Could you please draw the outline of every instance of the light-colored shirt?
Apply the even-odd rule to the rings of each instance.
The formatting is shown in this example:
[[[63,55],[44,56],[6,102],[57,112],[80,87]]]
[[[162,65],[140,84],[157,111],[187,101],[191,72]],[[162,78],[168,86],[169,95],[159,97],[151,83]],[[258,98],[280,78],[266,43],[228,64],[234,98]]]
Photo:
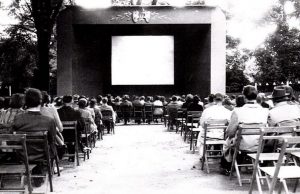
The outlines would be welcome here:
[[[230,120],[230,119],[232,112],[227,109],[221,104],[215,104],[205,109],[202,114],[200,121],[200,124],[203,128],[204,126],[204,122],[211,119],[221,120],[226,119],[226,120]]]
[[[266,124],[268,119],[269,110],[260,106],[259,104],[255,103],[253,104],[246,104],[242,107],[233,110],[229,124],[229,125],[226,130],[227,135],[232,138],[234,137],[237,131],[239,123],[245,123],[249,124],[254,123],[259,123]],[[251,152],[257,151],[259,135],[248,135],[246,136],[242,136],[241,142],[240,145],[240,150]]]
[[[62,132],[63,130],[63,126],[58,114],[57,109],[54,107],[41,107],[40,111],[42,115],[47,116],[53,119],[54,119],[56,127],[59,132]]]
[[[268,122],[270,126],[274,126],[279,123],[285,121],[290,121],[300,119],[300,110],[299,106],[295,104],[290,104],[289,102],[283,101],[285,102],[280,102],[274,105],[276,106],[270,110],[269,113],[269,117]]]

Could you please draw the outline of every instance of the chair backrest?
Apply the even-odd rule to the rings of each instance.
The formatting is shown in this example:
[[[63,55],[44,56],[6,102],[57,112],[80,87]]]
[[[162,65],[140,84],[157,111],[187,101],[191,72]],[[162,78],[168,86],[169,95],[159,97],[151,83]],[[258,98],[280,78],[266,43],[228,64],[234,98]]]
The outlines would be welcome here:
[[[102,118],[104,120],[112,120],[113,118],[113,112],[110,110],[101,110]]]
[[[144,108],[143,106],[133,106],[133,111],[136,112],[142,112]]]
[[[63,129],[62,135],[63,135],[65,143],[73,143],[73,142],[77,143],[77,138],[74,137],[78,137],[77,130],[77,121],[62,121]]]
[[[31,176],[29,166],[29,160],[27,151],[26,140],[26,135],[24,134],[0,134],[0,149],[9,149],[15,151],[13,152],[18,152],[22,153],[24,166],[25,166],[25,173],[27,178],[27,182],[28,188],[29,193],[32,193]],[[7,143],[6,144],[2,144],[1,142],[5,142]],[[8,142],[9,142],[8,145],[7,142]]]
[[[200,122],[200,119],[202,115],[202,111],[187,111],[187,121],[185,122],[190,123],[196,123]]]
[[[276,186],[277,178],[279,174],[280,168],[284,163],[284,158],[286,151],[287,153],[287,148],[291,146],[291,145],[295,145],[300,144],[300,137],[296,137],[272,136],[273,137],[267,136],[263,136],[262,140],[269,140],[270,138],[280,140],[283,142],[281,146],[280,153],[277,160],[274,172],[272,179],[272,181],[269,187],[269,193],[273,193],[275,186]],[[261,152],[257,152],[255,165],[253,174],[255,173],[257,168],[260,155]],[[252,175],[254,176],[256,175]]]
[[[147,112],[152,112],[153,110],[153,105],[145,105],[144,107],[144,111]]]
[[[206,139],[208,131],[218,130],[218,131],[222,130],[223,134],[223,140],[225,140],[225,131],[227,127],[229,122],[228,121],[227,119],[211,119],[204,122],[204,141],[206,141]]]
[[[26,145],[28,149],[28,158],[30,162],[46,161],[49,166],[51,166],[50,162],[51,156],[56,158],[56,149],[54,144],[49,145],[48,138],[48,131],[38,131],[30,132],[18,131],[13,133],[18,134],[26,134]],[[30,146],[32,148],[29,150]],[[51,154],[50,156],[50,152],[51,150]]]

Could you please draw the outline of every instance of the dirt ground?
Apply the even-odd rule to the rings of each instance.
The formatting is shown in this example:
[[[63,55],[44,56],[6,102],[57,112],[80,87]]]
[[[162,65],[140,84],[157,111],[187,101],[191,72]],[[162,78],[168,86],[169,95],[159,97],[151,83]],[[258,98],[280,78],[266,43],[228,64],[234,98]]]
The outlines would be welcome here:
[[[54,176],[54,194],[80,194],[84,193],[89,194],[153,194],[167,193],[176,194],[182,194],[187,193],[191,194],[208,193],[212,194],[225,193],[231,194],[238,193],[247,193],[250,184],[246,184],[242,187],[238,186],[236,179],[231,180],[227,177],[219,174],[218,168],[216,168],[209,174],[200,170],[199,158],[199,154],[192,154],[189,150],[189,145],[185,143],[180,135],[173,132],[167,132],[163,125],[130,125],[128,126],[117,126],[115,135],[105,135],[103,141],[98,141],[95,149],[93,149],[90,159],[84,162],[82,161],[80,166],[73,169],[68,168],[63,170],[60,177]]]

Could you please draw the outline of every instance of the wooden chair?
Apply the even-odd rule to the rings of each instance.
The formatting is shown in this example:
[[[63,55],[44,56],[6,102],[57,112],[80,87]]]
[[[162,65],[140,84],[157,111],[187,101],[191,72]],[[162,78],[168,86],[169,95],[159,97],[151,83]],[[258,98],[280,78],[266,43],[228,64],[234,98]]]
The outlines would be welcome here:
[[[64,155],[64,157],[74,157],[74,165],[75,163],[78,167],[80,165],[79,154],[79,147],[77,127],[77,121],[62,121],[63,128],[63,132],[62,133],[64,137],[65,144],[68,145],[74,145],[75,149],[74,152],[75,150],[74,154],[70,154],[70,153]],[[83,157],[85,161],[85,159],[86,154],[84,151],[83,153],[84,157]]]
[[[116,118],[116,122],[119,123],[121,119],[122,121],[123,117],[123,116],[120,105],[115,105]]]
[[[142,106],[133,106],[133,117],[135,121],[136,121],[139,125],[144,117],[144,107]]]
[[[127,124],[129,121],[130,123],[130,121],[132,114],[132,107],[130,106],[120,106],[120,107],[124,121],[124,124]]]
[[[162,106],[153,106],[153,120],[158,123],[158,119],[162,119],[160,120],[163,121],[164,111],[164,107]],[[162,114],[154,114],[157,109],[161,109],[162,110]]]
[[[177,121],[179,126],[178,127],[176,130],[176,134],[177,133],[179,128],[180,128],[181,135],[181,137],[183,132],[185,121],[186,123],[187,113],[187,109],[185,108],[180,108],[179,110],[178,108],[178,112]]]
[[[145,119],[148,123],[149,125],[152,120],[153,122],[153,105],[145,105],[144,108],[144,117]]]
[[[279,155],[280,154],[276,152],[280,142],[278,140],[282,137],[287,134],[295,135],[295,127],[291,126],[285,126],[281,127],[262,127],[260,132],[259,145],[258,149],[256,154],[248,154],[248,156],[252,159],[254,166],[254,168],[250,186],[250,192],[252,192],[254,183],[255,179],[256,180],[258,188],[259,193],[262,193],[261,182],[262,179],[266,179],[266,177],[262,175],[261,171],[260,170],[260,163],[267,161],[271,162],[275,165],[278,159]],[[272,153],[264,153],[264,149],[266,141],[265,142],[266,138],[269,142],[267,143],[272,145],[268,145],[273,148],[272,149],[267,151],[271,152]]]
[[[194,145],[194,143],[196,143],[198,135],[200,131],[199,127],[200,125],[200,120],[202,113],[202,111],[187,111],[187,116],[186,121],[184,125],[184,140],[185,142],[188,138],[190,141],[190,150],[192,150]]]
[[[278,193],[280,193],[283,187],[285,191],[285,193],[289,193],[288,187],[286,181],[288,179],[300,179],[300,167],[296,165],[285,165],[284,160],[285,154],[288,153],[288,147],[300,143],[300,137],[275,136],[264,136],[262,137],[263,141],[262,142],[265,140],[279,140],[282,142],[282,146],[281,146],[279,155],[278,156],[276,165],[271,167],[258,167],[258,162],[257,161],[255,166],[255,167],[266,174],[266,178],[268,185],[268,189],[269,189],[268,193],[272,194],[274,192],[278,179],[280,180],[281,184],[279,188],[278,189]],[[260,157],[261,152],[259,150],[256,157],[257,159],[256,162]],[[254,184],[252,184],[249,191],[250,194],[252,193],[253,185]],[[253,173],[252,180],[253,183],[255,178],[255,173]]]
[[[204,131],[203,142],[198,143],[203,144],[203,148],[201,164],[201,169],[204,170],[204,165],[206,166],[206,170],[208,174],[210,172],[209,165],[209,159],[213,159],[222,158],[223,156],[223,146],[225,142],[225,131],[228,125],[228,120],[209,120],[204,123]],[[222,138],[210,137],[208,135],[209,132],[219,131],[222,130]],[[220,147],[217,150],[216,147]]]
[[[109,110],[101,110],[102,118],[103,123],[106,122],[110,125],[110,129],[113,135],[114,134],[115,134],[114,126],[115,128],[115,126],[113,118],[113,112]]]
[[[0,150],[3,149],[10,149],[14,152],[17,152],[22,153],[23,157],[23,164],[0,164],[0,193],[7,192],[7,193],[16,192],[20,192],[25,193],[26,191],[24,178],[26,177],[27,185],[28,189],[28,193],[31,194],[33,190],[31,182],[31,173],[32,169],[37,165],[29,165],[27,150],[26,141],[26,135],[22,134],[1,134],[0,137]],[[20,187],[14,188],[3,188],[2,184],[3,176],[8,176],[11,175],[19,175],[21,176]],[[1,142],[5,142],[9,142],[8,145],[1,144]]]
[[[167,122],[167,130],[169,131],[174,128],[173,127],[175,124],[176,130],[177,132],[178,122],[177,124],[178,112],[178,108],[172,107],[167,107],[167,116],[166,114]]]
[[[239,185],[242,186],[242,181],[246,181],[249,182],[252,180],[248,179],[243,179],[241,178],[241,174],[239,168],[242,167],[249,168],[253,168],[253,165],[251,160],[249,157],[250,163],[243,163],[239,164],[237,160],[238,153],[239,154],[245,153],[244,151],[240,150],[240,144],[243,137],[245,137],[256,136],[258,140],[259,139],[261,126],[262,127],[265,127],[266,125],[267,124],[257,123],[249,123],[251,124],[241,123],[243,124],[239,124],[236,137],[236,141],[234,151],[234,153],[231,166],[230,175],[230,181],[232,178],[234,169],[236,172],[236,173]]]
[[[89,159],[89,155],[92,151],[93,146],[92,143],[92,139],[91,124],[89,119],[84,119],[84,130],[82,134],[81,135],[81,139],[84,140],[85,144],[86,147],[85,147],[83,151],[86,152],[87,156],[87,159]]]
[[[43,166],[46,166],[47,170],[47,174],[45,175],[33,175],[30,177],[37,178],[44,177],[49,180],[50,188],[50,192],[53,192],[53,185],[52,181],[53,169],[53,160],[55,161],[57,170],[58,176],[60,176],[60,174],[58,162],[58,158],[57,154],[53,156],[55,158],[51,159],[50,154],[50,146],[48,142],[48,131],[29,132],[25,132],[21,131],[23,132],[14,132],[17,133],[22,134],[26,134],[26,146],[29,147],[29,145],[36,145],[43,149],[44,153],[44,157],[39,159],[35,159],[34,161],[29,161],[30,163],[35,164],[39,164]],[[30,158],[30,153],[28,153],[29,155],[29,160]]]

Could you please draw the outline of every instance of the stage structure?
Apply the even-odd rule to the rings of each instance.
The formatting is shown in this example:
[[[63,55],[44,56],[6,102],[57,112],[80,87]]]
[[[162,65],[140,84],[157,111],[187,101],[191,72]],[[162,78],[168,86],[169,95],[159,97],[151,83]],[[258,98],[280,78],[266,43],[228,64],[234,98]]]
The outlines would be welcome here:
[[[58,63],[57,72],[57,89],[58,95],[73,94],[82,94],[92,96],[99,94],[107,94],[120,95],[124,94],[153,95],[160,94],[165,95],[193,93],[204,97],[211,93],[221,92],[225,94],[225,80],[226,24],[224,13],[218,7],[202,6],[173,7],[169,6],[152,6],[112,7],[104,9],[87,9],[71,6],[60,13],[57,23],[57,59]]]

